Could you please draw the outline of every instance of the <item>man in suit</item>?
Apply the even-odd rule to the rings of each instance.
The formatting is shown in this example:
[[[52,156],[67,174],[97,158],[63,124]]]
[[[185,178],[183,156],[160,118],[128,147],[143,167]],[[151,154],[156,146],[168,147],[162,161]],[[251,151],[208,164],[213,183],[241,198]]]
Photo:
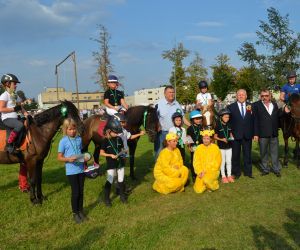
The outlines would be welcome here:
[[[273,171],[277,177],[281,177],[280,170],[280,165],[278,155],[279,144],[278,137],[278,107],[276,103],[271,101],[272,96],[269,90],[263,89],[260,94],[261,100],[256,102],[253,106],[254,110],[254,140],[259,141],[261,162],[262,175],[267,175],[270,171],[268,164],[269,153],[270,154],[272,163]]]
[[[250,178],[254,178],[252,174],[252,163],[251,154],[252,144],[252,140],[254,133],[254,116],[252,106],[247,100],[247,92],[243,89],[239,89],[236,94],[237,101],[229,105],[228,108],[231,111],[230,124],[234,138],[232,145],[232,173],[237,180],[241,175],[241,167],[240,162],[241,148],[243,155],[243,161],[244,175]]]

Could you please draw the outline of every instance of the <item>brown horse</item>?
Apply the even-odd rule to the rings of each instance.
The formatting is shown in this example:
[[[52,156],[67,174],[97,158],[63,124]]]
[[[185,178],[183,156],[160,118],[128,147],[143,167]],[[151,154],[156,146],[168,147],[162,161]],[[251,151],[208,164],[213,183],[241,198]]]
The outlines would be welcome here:
[[[35,116],[34,119],[30,119],[27,135],[30,142],[25,150],[22,151],[17,155],[10,154],[5,151],[0,151],[0,164],[5,164],[22,163],[26,164],[29,173],[30,183],[30,201],[35,204],[42,203],[44,198],[41,185],[42,181],[42,171],[43,163],[50,149],[52,140],[59,129],[65,117],[66,118],[73,118],[78,125],[79,130],[84,129],[78,113],[78,111],[74,104],[68,101],[63,101],[61,104],[47,110]]]
[[[286,166],[288,165],[288,150],[289,152],[288,144],[288,140],[290,137],[294,139],[296,143],[296,146],[294,151],[294,155],[297,163],[297,166],[300,170],[300,154],[299,150],[300,132],[300,96],[297,94],[292,94],[289,99],[289,100],[291,107],[291,111],[289,114],[283,113],[280,117],[280,125],[282,129],[284,141],[285,143],[285,152],[283,165]]]
[[[151,106],[135,106],[129,108],[125,115],[127,120],[126,129],[132,134],[136,134],[140,132],[140,127],[143,125],[147,133],[151,142],[154,142],[157,133],[158,127],[158,120],[157,113],[155,108]],[[95,144],[94,157],[94,161],[99,165],[99,155],[100,147],[103,137],[99,135],[98,130],[100,123],[104,121],[104,117],[100,115],[94,115],[87,118],[84,122],[84,126],[85,130],[82,136],[84,150],[87,151],[89,145],[92,140]],[[135,180],[134,169],[134,157],[137,145],[139,138],[132,140],[128,140],[129,153],[130,159],[130,177]]]

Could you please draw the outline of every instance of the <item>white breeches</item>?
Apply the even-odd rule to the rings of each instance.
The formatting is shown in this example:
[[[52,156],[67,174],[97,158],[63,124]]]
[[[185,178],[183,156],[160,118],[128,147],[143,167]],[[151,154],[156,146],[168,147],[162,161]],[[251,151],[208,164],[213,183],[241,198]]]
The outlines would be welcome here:
[[[121,168],[115,169],[111,169],[107,170],[107,181],[111,183],[112,185],[114,178],[114,177],[117,173],[118,182],[123,182],[124,180],[125,168],[123,167]]]

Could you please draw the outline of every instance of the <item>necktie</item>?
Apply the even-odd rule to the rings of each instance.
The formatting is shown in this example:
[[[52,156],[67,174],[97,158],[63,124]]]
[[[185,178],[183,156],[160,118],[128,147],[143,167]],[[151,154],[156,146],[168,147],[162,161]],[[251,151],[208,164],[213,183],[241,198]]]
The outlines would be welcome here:
[[[244,104],[242,102],[241,107],[241,112],[243,119],[245,115],[244,108]]]

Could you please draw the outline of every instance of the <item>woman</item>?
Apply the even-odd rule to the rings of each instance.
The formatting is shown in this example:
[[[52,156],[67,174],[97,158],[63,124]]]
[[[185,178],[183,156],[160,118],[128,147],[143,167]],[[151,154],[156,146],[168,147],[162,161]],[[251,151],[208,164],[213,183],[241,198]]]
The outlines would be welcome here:
[[[163,194],[167,194],[175,192],[180,192],[184,191],[184,187],[187,181],[188,175],[188,168],[184,166],[180,151],[177,147],[178,139],[177,135],[174,133],[168,133],[165,140],[164,145],[165,143],[165,148],[161,151],[157,160],[154,169],[154,175],[155,181],[153,185],[153,189],[158,192]]]

